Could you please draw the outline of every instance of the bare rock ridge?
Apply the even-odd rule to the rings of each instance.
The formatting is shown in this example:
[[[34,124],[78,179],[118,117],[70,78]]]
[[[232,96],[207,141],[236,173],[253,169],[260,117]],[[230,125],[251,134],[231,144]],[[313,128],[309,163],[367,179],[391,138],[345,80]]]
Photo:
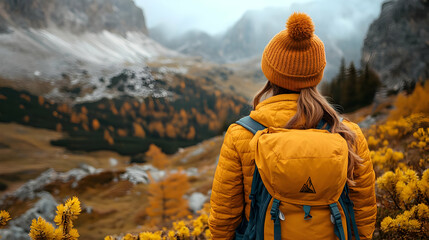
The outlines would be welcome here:
[[[406,84],[419,81],[423,81],[429,78],[429,0],[393,0],[384,3],[379,18],[372,23],[368,31],[367,36],[364,42],[362,57],[362,63],[368,63],[372,68],[378,72],[384,84],[390,89],[400,89]]]
[[[91,32],[95,33],[105,30],[122,35],[126,34],[127,31],[135,31],[142,32],[147,35],[148,34],[142,9],[136,6],[133,0],[31,0],[4,0],[1,7],[4,11],[0,12],[1,24],[1,30],[6,31],[8,25],[18,28],[33,28],[38,29],[42,28],[55,27],[75,33]]]
[[[119,72],[127,66],[145,66],[146,61],[153,58],[177,56],[176,52],[165,48],[149,37],[142,9],[135,5],[134,0],[1,0],[0,5],[0,56],[8,56],[0,58],[0,78],[7,79],[57,81],[65,74],[81,80],[82,76],[72,76],[82,72],[93,78],[105,77],[110,74]]]

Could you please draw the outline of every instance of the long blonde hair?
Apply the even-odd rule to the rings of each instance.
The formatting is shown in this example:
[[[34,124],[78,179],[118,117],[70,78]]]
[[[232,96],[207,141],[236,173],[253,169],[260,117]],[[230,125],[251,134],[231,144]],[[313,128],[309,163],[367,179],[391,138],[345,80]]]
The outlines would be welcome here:
[[[315,87],[302,89],[299,93],[299,97],[297,103],[297,112],[289,121],[284,128],[293,129],[306,129],[315,128],[322,118],[330,125],[332,133],[339,133],[346,141],[348,145],[348,168],[347,172],[348,182],[350,186],[354,185],[353,173],[355,166],[361,164],[363,160],[355,151],[356,143],[356,133],[340,121],[340,116],[327,101],[318,91]],[[254,98],[253,102],[254,110],[260,101],[262,97],[270,95],[274,96],[275,95],[287,93],[295,93],[295,92],[282,88],[273,84],[268,81],[267,83]]]

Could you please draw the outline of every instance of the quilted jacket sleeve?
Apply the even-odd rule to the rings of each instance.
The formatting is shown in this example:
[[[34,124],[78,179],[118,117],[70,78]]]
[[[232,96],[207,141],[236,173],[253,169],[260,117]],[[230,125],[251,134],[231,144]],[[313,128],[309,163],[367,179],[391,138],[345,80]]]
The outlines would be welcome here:
[[[373,168],[372,162],[370,158],[370,154],[366,140],[360,128],[355,124],[352,125],[357,135],[357,153],[363,160],[362,165],[355,167],[354,174],[354,178],[356,185],[350,188],[350,197],[354,204],[355,217],[359,232],[360,239],[371,239],[375,228],[376,217],[377,211],[375,191],[375,174]]]
[[[211,199],[210,198],[211,208],[209,222],[209,227],[212,234],[212,239],[233,239],[235,230],[241,222],[244,203],[243,186],[243,177],[241,160],[235,147],[235,142],[233,137],[234,127],[239,125],[232,124],[227,131],[221,150],[212,188]]]

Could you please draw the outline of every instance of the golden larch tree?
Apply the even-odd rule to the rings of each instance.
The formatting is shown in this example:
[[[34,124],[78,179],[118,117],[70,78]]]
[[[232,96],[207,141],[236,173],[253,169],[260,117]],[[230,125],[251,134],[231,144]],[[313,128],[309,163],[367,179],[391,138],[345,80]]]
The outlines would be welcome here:
[[[174,138],[178,135],[176,133],[176,128],[172,125],[174,124],[168,123],[166,126],[166,135],[170,138]]]
[[[121,137],[126,137],[128,134],[126,129],[117,129],[117,134]]]
[[[149,147],[149,148],[145,155],[148,157],[152,165],[159,169],[164,169],[169,163],[167,155],[165,153],[164,154],[160,148],[153,144],[152,143]]]
[[[80,123],[81,120],[80,119],[79,115],[78,115],[74,112],[73,111],[70,117],[70,122],[76,124]]]
[[[38,96],[38,101],[40,106],[41,104],[41,107],[44,103],[44,99],[43,96]]]
[[[153,111],[155,110],[155,106],[154,102],[152,98],[148,98],[148,100],[147,107],[149,111]]]
[[[140,105],[139,110],[140,115],[142,116],[146,116],[147,114],[146,110],[146,106],[144,102],[143,101]]]
[[[108,145],[112,145],[114,144],[114,140],[112,136],[110,134],[108,130],[106,130],[108,129],[104,130],[104,139],[110,144]]]
[[[186,111],[183,109],[181,109],[180,112],[181,119],[183,123],[183,125],[187,125],[188,123],[188,117]]]
[[[100,124],[98,120],[97,119],[93,119],[92,122],[92,126],[93,130],[97,131],[100,127]]]
[[[188,133],[186,138],[189,140],[191,140],[195,138],[195,136],[196,132],[194,127],[192,126],[191,126]]]
[[[110,109],[112,113],[112,114],[117,115],[118,115],[118,111],[114,103],[112,101],[110,104]]]
[[[150,123],[148,127],[150,132],[153,133],[158,133],[160,137],[164,137],[165,135],[165,129],[163,123],[159,121],[154,121]]]
[[[190,186],[187,175],[183,173],[178,172],[170,175],[165,179],[165,188],[164,186],[166,200],[167,198],[165,212],[167,216],[169,216],[171,220],[174,220],[186,217],[189,213],[188,208],[188,201],[182,197],[188,190]]]
[[[81,109],[81,113],[85,114],[86,116],[88,112],[88,111],[86,107],[84,106],[82,106]]]
[[[136,122],[133,123],[134,132],[134,136],[142,138],[146,137],[144,136],[146,135],[144,130],[140,124]]]
[[[187,175],[179,172],[179,173],[170,174],[168,177],[163,180],[158,182],[152,181],[149,187],[149,205],[146,209],[146,214],[150,220],[150,224],[154,225],[158,225],[171,221],[186,217],[189,213],[187,200],[182,197],[188,190],[190,186],[188,180]]]
[[[132,108],[131,104],[127,102],[124,102],[120,110],[120,114],[125,117],[128,113],[129,114]]]

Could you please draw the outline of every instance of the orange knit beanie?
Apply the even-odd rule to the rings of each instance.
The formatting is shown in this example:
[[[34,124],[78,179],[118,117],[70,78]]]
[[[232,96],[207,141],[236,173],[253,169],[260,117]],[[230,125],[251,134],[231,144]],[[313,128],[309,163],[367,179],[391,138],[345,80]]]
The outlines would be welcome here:
[[[286,24],[286,29],[274,36],[265,48],[262,56],[261,65],[262,70],[267,79],[272,83],[283,88],[295,91],[305,88],[315,86],[321,81],[326,63],[324,47],[323,43],[314,33],[314,25],[311,18],[307,15],[303,13],[294,13],[289,18]]]

